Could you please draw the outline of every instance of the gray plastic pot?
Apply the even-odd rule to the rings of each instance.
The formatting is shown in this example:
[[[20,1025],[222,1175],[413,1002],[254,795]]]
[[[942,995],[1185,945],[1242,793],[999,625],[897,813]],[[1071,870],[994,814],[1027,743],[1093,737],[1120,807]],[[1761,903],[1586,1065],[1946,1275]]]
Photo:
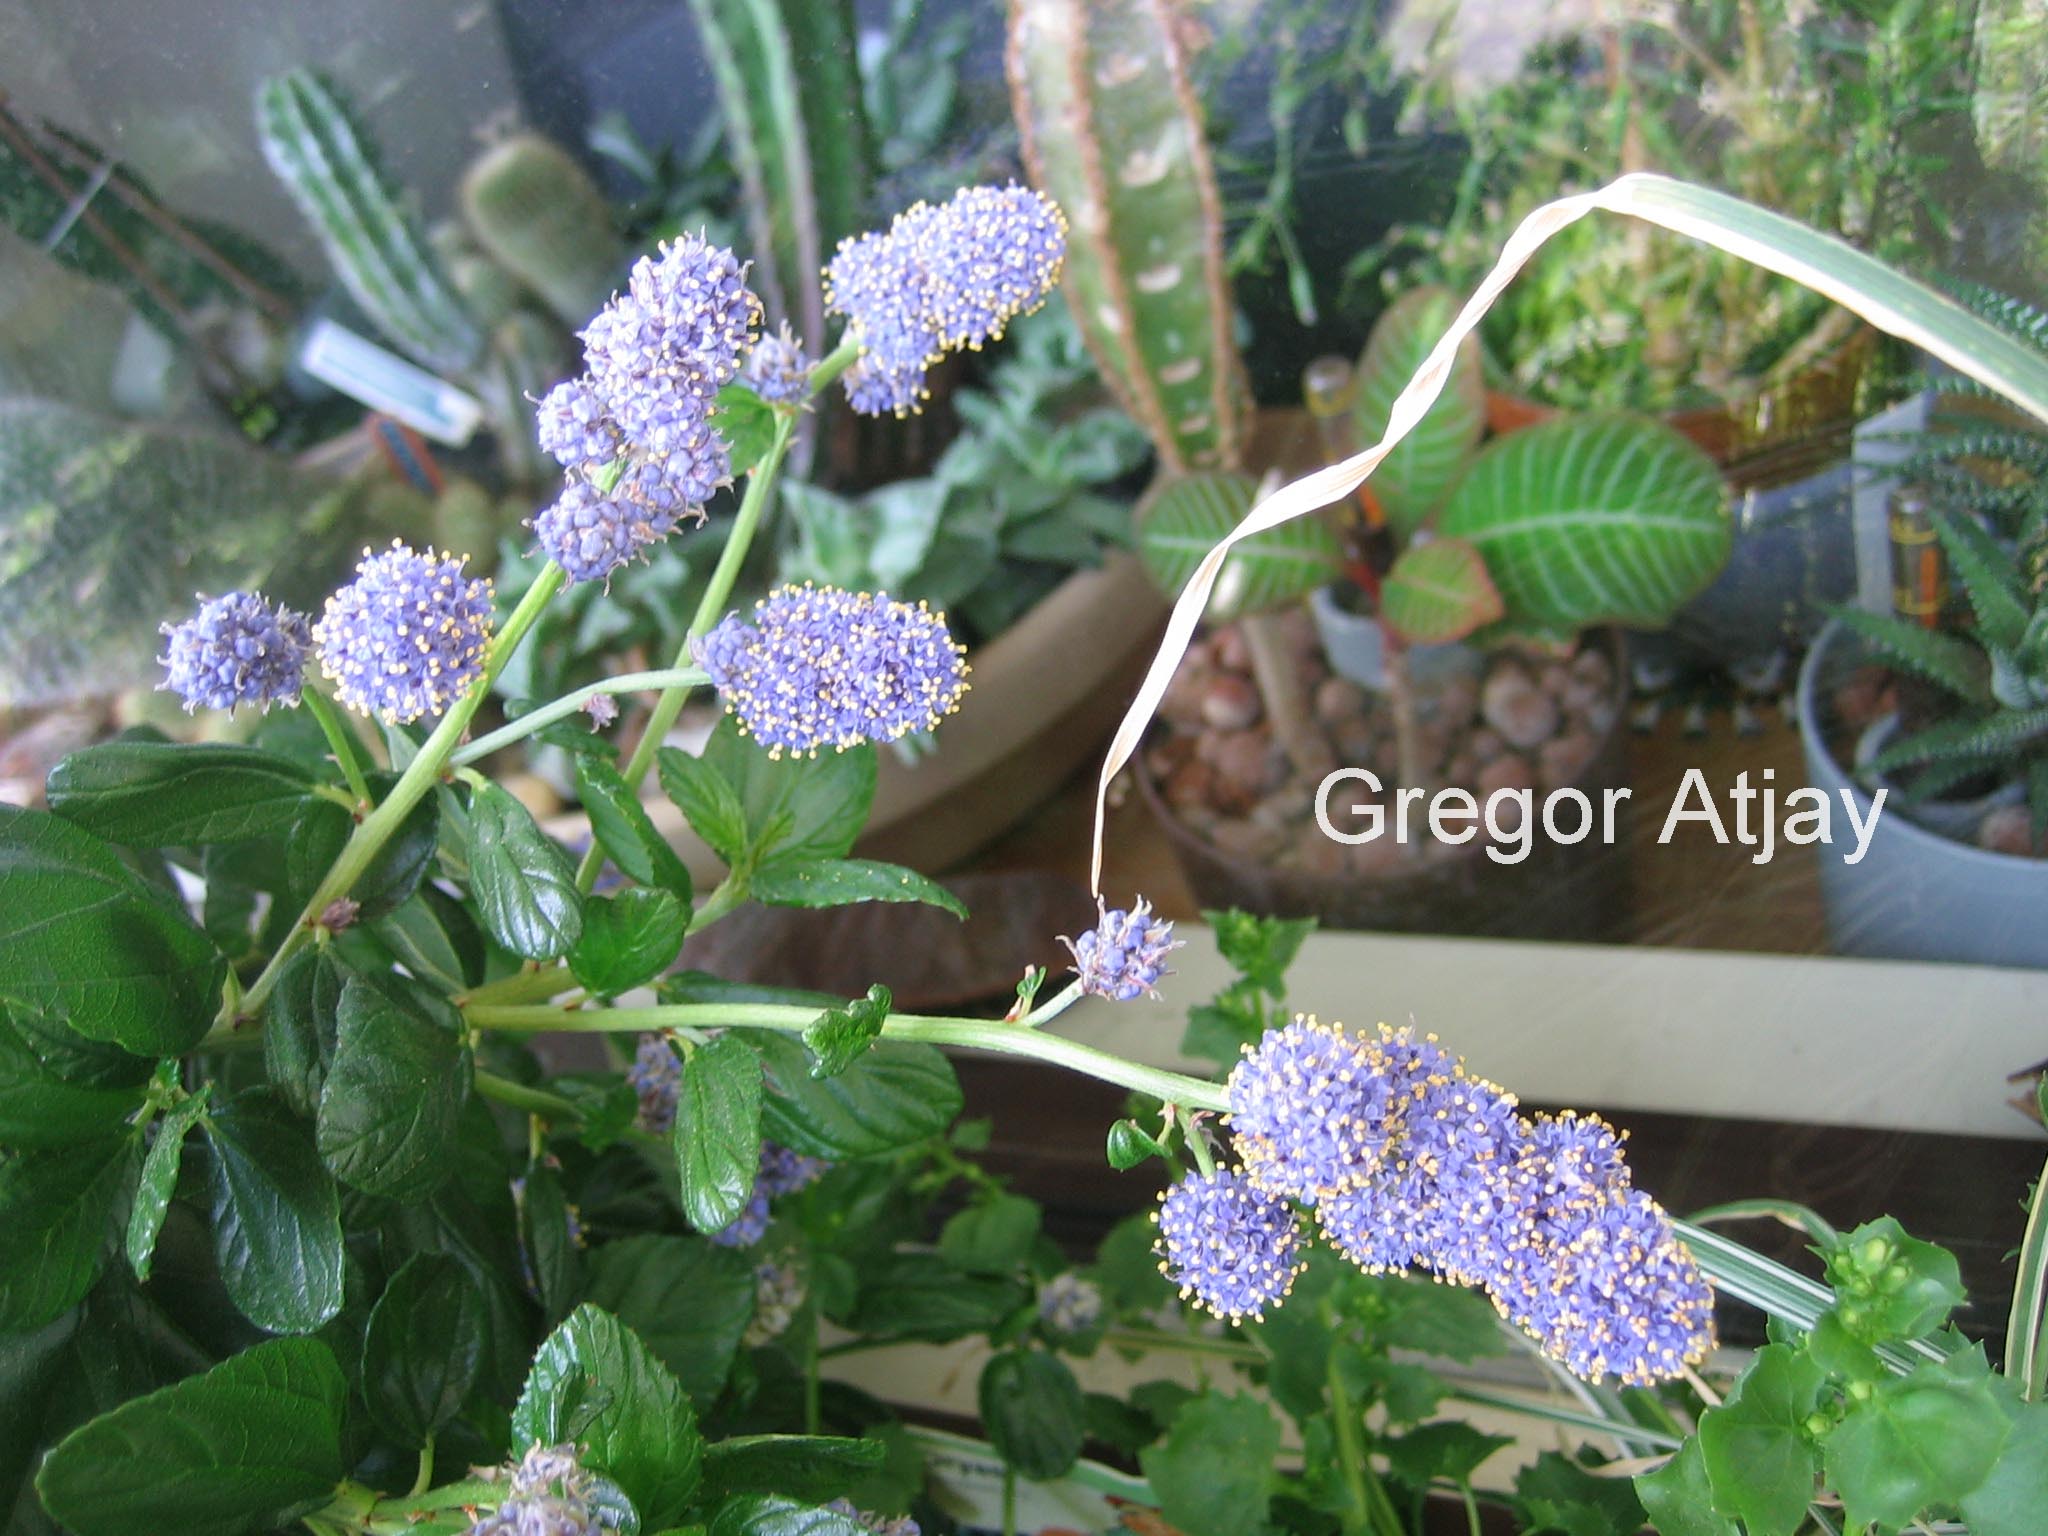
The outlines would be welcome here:
[[[1838,954],[1858,957],[1945,961],[2048,969],[2048,861],[1987,851],[1914,825],[1888,798],[1863,858],[1852,866],[1853,839],[1816,845],[1830,947]],[[1830,622],[1813,645],[1801,670],[1798,693],[1799,721],[1809,783],[1829,796],[1837,829],[1843,824],[1842,791],[1854,795],[1859,817],[1868,817],[1871,796],[1832,755],[1823,736],[1824,713],[1834,684],[1861,661],[1838,622]]]

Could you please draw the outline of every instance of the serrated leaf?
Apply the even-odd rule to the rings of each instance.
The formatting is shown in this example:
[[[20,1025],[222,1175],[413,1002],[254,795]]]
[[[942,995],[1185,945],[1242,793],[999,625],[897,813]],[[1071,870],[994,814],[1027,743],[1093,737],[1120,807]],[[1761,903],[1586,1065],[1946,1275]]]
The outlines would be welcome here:
[[[452,1031],[431,1020],[364,976],[347,979],[337,1007],[335,1053],[321,1089],[316,1122],[318,1153],[335,1176],[363,1192],[408,1202],[424,1199],[447,1177],[461,1109],[469,1093],[473,1069],[470,1053]]]
[[[707,1235],[721,1230],[741,1214],[752,1194],[760,1162],[763,1079],[761,1061],[744,1039],[728,1034],[695,1047],[684,1062],[678,1089],[673,1135],[683,1212],[694,1228]]]
[[[391,1278],[369,1315],[363,1339],[361,1375],[365,1398],[378,1421],[404,1445],[420,1445],[456,1416],[480,1373],[485,1345],[486,1309],[483,1296],[463,1263],[444,1253],[419,1253],[407,1260]]]
[[[1674,430],[1647,418],[1618,413],[1588,413],[1555,419],[1497,438],[1479,456],[1451,492],[1435,522],[1441,535],[1465,539],[1478,549],[1511,619],[1576,628],[1602,622],[1659,627],[1715,577],[1733,544],[1726,488],[1712,460]]]
[[[809,1072],[814,1079],[836,1076],[858,1059],[879,1039],[894,1001],[887,987],[871,985],[865,998],[853,1000],[847,1007],[828,1009],[802,1031],[802,1040],[814,1058]]]
[[[763,1105],[763,1133],[799,1153],[839,1160],[872,1155],[909,1145],[941,1132],[960,1111],[962,1100],[957,1078],[945,1056],[932,1047],[883,1040],[837,1076],[817,1081],[810,1076],[807,1052],[799,1041],[763,1032],[755,1043],[768,1074],[769,1095]]]
[[[529,1289],[539,1303],[543,1319],[551,1325],[565,1317],[583,1293],[583,1262],[562,1177],[554,1159],[544,1156],[530,1163],[517,1183],[516,1197],[518,1233],[523,1273]]]
[[[117,1237],[136,1168],[136,1143],[123,1135],[50,1151],[25,1152],[0,1160],[0,1227],[7,1235],[0,1247],[0,1334],[28,1332],[58,1316],[82,1298],[102,1271],[108,1250]]]
[[[498,785],[486,783],[471,797],[470,887],[484,927],[502,947],[527,960],[551,960],[570,952],[582,931],[582,898],[576,886],[574,866],[565,852],[541,831],[526,808]]]
[[[241,1096],[215,1109],[203,1122],[211,1152],[212,1214],[215,1248],[224,1287],[244,1317],[275,1333],[310,1333],[336,1315],[343,1305],[343,1244],[337,1191],[305,1133],[273,1096],[261,1092]]]
[[[741,735],[731,715],[725,716],[706,743],[703,762],[715,768],[736,793],[744,813],[749,853],[759,868],[780,861],[795,862],[846,857],[864,824],[874,797],[878,773],[876,748],[867,743],[842,751],[827,751],[812,759],[787,755],[774,759],[758,743]]]
[[[1256,483],[1241,474],[1195,474],[1164,481],[1145,497],[1138,511],[1138,550],[1147,570],[1163,593],[1178,593],[1210,549],[1240,522],[1255,501]],[[1342,563],[1342,547],[1326,522],[1308,515],[1254,535],[1235,546],[1220,571],[1205,615],[1214,623],[1285,606],[1333,579]]]
[[[441,820],[438,796],[426,795],[412,809],[389,839],[380,847],[349,892],[359,906],[359,921],[372,922],[395,911],[419,890],[439,851]],[[371,779],[372,792],[381,798],[396,781],[395,776],[383,775]]]
[[[262,1042],[266,1074],[296,1113],[310,1117],[316,1112],[322,1087],[334,1053],[337,1012],[348,968],[329,948],[299,951],[286,965],[266,1002]]]
[[[1989,701],[1987,663],[1981,651],[1953,635],[1909,622],[1894,615],[1873,614],[1861,608],[1843,607],[1834,610],[1834,618],[1889,662],[1941,686],[1967,702]]]
[[[728,1499],[713,1515],[707,1536],[867,1536],[868,1528],[852,1516],[777,1494],[747,1494]]]
[[[1900,1339],[1918,1339],[1934,1332],[1966,1298],[1957,1259],[1947,1250],[1909,1235],[1895,1219],[1884,1216],[1839,1236],[1823,1253],[1826,1277],[1838,1295],[1833,1315],[1858,1339],[1873,1344]]]
[[[1018,1350],[995,1355],[984,1367],[978,1383],[978,1402],[981,1420],[993,1444],[1008,1466],[1024,1477],[1043,1482],[1066,1475],[1076,1462],[1086,1434],[1085,1409],[1081,1390],[1068,1366],[1056,1356],[1042,1350]]]
[[[793,860],[778,858],[752,875],[747,894],[766,905],[818,908],[868,902],[920,903],[939,907],[964,921],[969,915],[967,907],[944,886],[904,866],[866,859],[829,859]]]
[[[613,997],[658,977],[679,955],[689,924],[689,907],[668,890],[640,886],[588,901],[584,908],[583,932],[569,955],[569,965],[577,980],[596,996]]]
[[[686,904],[693,899],[693,883],[687,867],[655,826],[638,797],[612,763],[597,755],[579,754],[574,765],[576,786],[597,843],[625,875],[641,884],[666,889]]]
[[[375,936],[410,974],[451,996],[473,984],[471,971],[435,909],[422,893],[371,925]]]
[[[1020,1196],[998,1192],[951,1216],[940,1230],[939,1249],[942,1259],[967,1274],[1009,1275],[1019,1269],[1039,1236],[1042,1215],[1036,1202]]]
[[[1469,1483],[1477,1468],[1501,1449],[1515,1443],[1511,1438],[1483,1433],[1470,1424],[1456,1421],[1423,1424],[1384,1443],[1391,1471],[1414,1489],[1426,1488],[1440,1478],[1456,1483]]]
[[[0,1146],[22,1149],[39,1149],[106,1137],[142,1104],[140,1082],[118,1086],[72,1080],[63,1067],[62,1025],[42,1019],[26,1010],[0,1008]]]
[[[1163,1519],[1188,1536],[1237,1536],[1265,1525],[1280,1444],[1280,1427],[1269,1408],[1254,1396],[1212,1393],[1189,1402],[1176,1413],[1166,1440],[1140,1452],[1141,1469],[1159,1500]]]
[[[722,1393],[754,1308],[754,1269],[747,1255],[679,1236],[641,1235],[604,1244],[590,1255],[588,1298],[632,1328],[677,1379],[700,1408],[708,1409]]]
[[[143,1160],[135,1194],[126,1225],[124,1243],[127,1260],[138,1281],[148,1281],[155,1245],[177,1184],[185,1139],[204,1111],[208,1092],[203,1088],[164,1115],[156,1127],[155,1138]]]
[[[803,1435],[760,1434],[730,1437],[707,1447],[703,1468],[702,1500],[714,1504],[737,1495],[770,1492],[801,1499],[830,1499],[844,1494],[866,1474],[883,1465],[888,1448],[877,1439]]]
[[[1405,547],[1384,579],[1381,594],[1381,610],[1386,622],[1410,644],[1440,644],[1459,640],[1504,616],[1505,608],[1476,547],[1461,539],[1447,537]]]
[[[585,1304],[572,1313],[540,1346],[511,1420],[515,1445],[575,1443],[583,1447],[583,1465],[614,1480],[636,1507],[646,1527],[657,1531],[680,1520],[698,1484],[703,1445],[689,1397],[677,1380],[631,1329],[595,1305]]]
[[[1405,539],[1436,509],[1477,450],[1486,427],[1486,399],[1479,340],[1474,334],[1461,343],[1442,391],[1407,436],[1390,451],[1367,484],[1397,534]],[[1379,443],[1390,420],[1393,403],[1447,329],[1459,306],[1455,296],[1442,288],[1419,287],[1400,295],[1376,322],[1354,374],[1352,417],[1360,444]]]
[[[747,815],[736,790],[714,764],[667,746],[657,754],[658,776],[665,794],[675,804],[691,828],[730,866],[741,862],[748,845]]]
[[[328,1346],[314,1339],[267,1340],[195,1376],[124,1404],[72,1432],[52,1450],[37,1475],[36,1487],[52,1516],[76,1536],[128,1536],[143,1530],[167,1536],[228,1536],[280,1527],[329,1498],[342,1476],[341,1424],[347,1384]]]
[[[125,867],[109,846],[82,829],[44,812],[0,805],[0,995],[62,1020],[78,1034],[148,1056],[182,1053],[198,1042],[214,1021],[226,965],[216,948],[169,896],[148,887]]]
[[[293,759],[254,748],[217,744],[122,741],[86,748],[65,758],[49,774],[47,789],[50,811],[106,840],[140,848],[226,843],[269,835],[292,826],[311,796],[314,774]]]
[[[1942,547],[1957,575],[1987,646],[2007,652],[2017,651],[2024,639],[2033,610],[2015,560],[1976,519],[1965,514],[1957,517],[1938,507],[1930,510],[1930,518]]]

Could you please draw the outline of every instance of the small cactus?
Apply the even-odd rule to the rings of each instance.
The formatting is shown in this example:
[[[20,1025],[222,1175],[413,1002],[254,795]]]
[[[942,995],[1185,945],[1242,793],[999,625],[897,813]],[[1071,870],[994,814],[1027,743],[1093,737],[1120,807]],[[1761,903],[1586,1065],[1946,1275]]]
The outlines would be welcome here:
[[[498,265],[532,290],[564,324],[574,327],[585,323],[610,295],[626,252],[612,228],[610,211],[600,191],[572,157],[549,140],[529,133],[515,135],[490,148],[469,167],[459,189],[464,220],[477,244]]]

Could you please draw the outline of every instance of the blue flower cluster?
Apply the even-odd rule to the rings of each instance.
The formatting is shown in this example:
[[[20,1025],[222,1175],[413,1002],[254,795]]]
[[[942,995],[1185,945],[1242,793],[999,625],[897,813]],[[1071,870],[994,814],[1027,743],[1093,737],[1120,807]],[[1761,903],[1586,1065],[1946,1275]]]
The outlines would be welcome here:
[[[759,1243],[770,1225],[770,1202],[777,1197],[798,1191],[823,1176],[830,1166],[825,1160],[800,1154],[773,1142],[763,1141],[754,1185],[746,1206],[726,1227],[708,1235],[711,1242],[729,1248],[749,1248]]]
[[[1430,1038],[1382,1026],[1376,1038],[1362,1038],[1306,1017],[1264,1035],[1232,1072],[1228,1085],[1232,1136],[1251,1182],[1272,1196],[1313,1204],[1323,1233],[1337,1250],[1371,1273],[1421,1268],[1444,1279],[1485,1289],[1500,1311],[1570,1369],[1591,1380],[1611,1375],[1633,1385],[1671,1378],[1702,1358],[1713,1342],[1712,1292],[1663,1211],[1631,1183],[1619,1135],[1598,1118],[1572,1114],[1528,1119],[1505,1090],[1465,1073],[1461,1062]]]
[[[486,578],[465,579],[463,559],[429,549],[422,553],[397,541],[382,553],[365,550],[354,581],[331,596],[312,634],[325,673],[342,703],[357,712],[401,724],[444,713],[482,675],[492,630],[492,583]]]
[[[1161,1271],[1180,1293],[1214,1315],[1236,1323],[1245,1317],[1262,1318],[1264,1309],[1284,1299],[1302,1266],[1302,1239],[1293,1209],[1286,1199],[1262,1189],[1238,1171],[1220,1170],[1179,1180],[1164,1195],[1155,1217],[1160,1235]]]
[[[682,1063],[667,1037],[660,1033],[643,1033],[638,1038],[634,1061],[625,1073],[638,1098],[639,1104],[636,1122],[639,1129],[658,1135],[666,1135],[672,1130],[681,1075]]]
[[[240,703],[266,709],[272,703],[297,704],[300,694],[304,667],[313,645],[307,616],[270,603],[256,594],[236,591],[208,600],[202,598],[198,612],[186,621],[161,627],[168,641],[165,655],[159,658],[168,673],[163,686],[183,698],[188,713],[201,706],[232,711]]]
[[[775,334],[763,337],[748,356],[742,370],[743,381],[762,399],[776,404],[799,405],[808,397],[810,373],[815,364],[785,321]]]
[[[1010,320],[1039,306],[1059,279],[1066,248],[1066,220],[1056,204],[1036,191],[1012,185],[969,187],[937,207],[920,203],[894,218],[890,229],[844,240],[826,271],[826,298],[833,311],[847,316],[858,333],[863,355],[844,377],[849,402],[861,414],[914,412],[926,394],[925,371],[950,351],[975,348],[1001,336]]]
[[[1156,985],[1165,974],[1165,956],[1181,944],[1172,938],[1172,922],[1154,917],[1147,901],[1140,896],[1132,909],[1107,909],[1098,897],[1098,925],[1075,940],[1061,938],[1073,957],[1083,994],[1130,1002],[1142,996],[1156,996]]]
[[[954,710],[967,687],[964,648],[952,639],[942,617],[920,604],[807,584],[782,587],[757,603],[749,620],[732,614],[693,646],[693,655],[745,729],[775,758],[786,752],[809,756],[826,747],[843,750],[864,741],[888,742],[933,727]]]
[[[581,1465],[575,1445],[534,1446],[507,1469],[507,1494],[496,1510],[475,1520],[465,1536],[601,1536],[611,1529],[592,1506],[592,1479]]]
[[[1085,1334],[1101,1320],[1104,1307],[1104,1297],[1099,1286],[1075,1272],[1067,1271],[1054,1277],[1043,1286],[1038,1297],[1038,1314],[1041,1321],[1055,1334],[1069,1336]]]
[[[731,250],[689,236],[634,264],[626,292],[615,297],[582,331],[587,372],[552,389],[538,406],[538,441],[569,473],[563,496],[532,521],[538,545],[575,581],[599,581],[671,533],[683,517],[702,519],[704,503],[730,478],[730,449],[711,422],[717,391],[736,376],[761,322],[761,303],[746,285],[744,268]],[[618,465],[616,484],[607,476]]]
[[[840,1497],[829,1502],[824,1508],[848,1517],[876,1536],[921,1536],[921,1527],[915,1519],[909,1516],[888,1517],[859,1509],[848,1499]]]

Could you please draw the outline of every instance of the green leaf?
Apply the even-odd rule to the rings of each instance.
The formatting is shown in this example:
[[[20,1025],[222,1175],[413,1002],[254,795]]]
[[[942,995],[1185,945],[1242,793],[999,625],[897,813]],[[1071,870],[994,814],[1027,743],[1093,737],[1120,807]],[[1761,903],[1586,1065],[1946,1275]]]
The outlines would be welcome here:
[[[839,1161],[895,1150],[941,1132],[958,1115],[963,1101],[953,1068],[941,1052],[924,1045],[882,1040],[837,1076],[818,1081],[809,1075],[807,1050],[796,1040],[763,1032],[755,1043],[768,1074],[769,1095],[763,1106],[763,1133],[794,1151]]]
[[[729,446],[730,476],[735,482],[745,477],[769,450],[777,430],[778,412],[757,393],[743,384],[731,383],[721,388],[715,398],[714,425]]]
[[[1726,488],[1714,462],[1677,432],[1651,419],[1619,413],[1590,413],[1557,418],[1509,434],[1488,445],[1450,494],[1436,522],[1441,534],[1467,540],[1478,549],[1512,619],[1577,628],[1602,621],[1657,628],[1713,579],[1727,559],[1732,540]]]
[[[978,1390],[979,1415],[993,1445],[1009,1466],[1024,1477],[1044,1482],[1067,1474],[1077,1460],[1087,1431],[1082,1393],[1069,1367],[1055,1355],[1037,1349],[1000,1353],[989,1360],[980,1376]]]
[[[2038,1402],[2022,1404],[2015,1400],[2005,1403],[2011,1422],[2011,1435],[1995,1466],[1981,1484],[1961,1498],[1961,1510],[1972,1536],[2032,1536],[2038,1531],[2042,1509],[2048,1508],[2048,1406]]]
[[[144,1159],[125,1231],[125,1254],[137,1281],[149,1280],[155,1245],[178,1182],[184,1144],[189,1131],[200,1119],[206,1107],[207,1089],[184,1099],[158,1122],[153,1143]]]
[[[1256,485],[1248,476],[1205,472],[1160,481],[1139,506],[1138,552],[1156,585],[1167,594],[1179,592],[1213,545],[1235,528],[1254,504]],[[1234,546],[1218,575],[1206,615],[1212,623],[1284,607],[1332,580],[1343,563],[1342,547],[1327,523],[1311,514],[1251,536]]]
[[[863,1475],[883,1465],[888,1448],[877,1439],[798,1435],[763,1434],[731,1437],[707,1447],[703,1468],[702,1501],[714,1504],[742,1494],[777,1493],[800,1499],[828,1500],[845,1494]]]
[[[1385,577],[1381,593],[1381,611],[1386,621],[1401,638],[1412,644],[1439,644],[1460,640],[1504,616],[1505,608],[1477,548],[1465,540],[1446,537],[1404,547]]]
[[[1314,918],[1286,919],[1254,915],[1236,909],[1203,911],[1203,919],[1211,926],[1219,951],[1227,963],[1248,981],[1276,998],[1285,995],[1285,974],[1307,936],[1318,926]]]
[[[58,1018],[87,1039],[110,1042],[144,1056],[179,1054],[196,1044],[214,1022],[226,966],[217,950],[172,898],[148,886],[125,867],[110,846],[83,830],[44,812],[0,805],[0,996]]]
[[[932,1254],[899,1252],[861,1274],[859,1294],[848,1323],[856,1332],[872,1336],[912,1338],[940,1342],[994,1330],[1031,1299],[1027,1287],[1012,1279],[968,1276]]]
[[[1486,426],[1486,400],[1479,341],[1475,334],[1461,343],[1441,393],[1409,434],[1389,452],[1367,484],[1399,537],[1406,539],[1434,511],[1475,453]],[[1409,290],[1391,304],[1375,324],[1354,376],[1352,414],[1359,443],[1366,446],[1381,441],[1390,420],[1393,403],[1448,327],[1459,306],[1456,297],[1442,288],[1424,287]]]
[[[1106,1156],[1110,1166],[1118,1171],[1126,1171],[1153,1157],[1165,1157],[1168,1151],[1163,1144],[1146,1131],[1134,1120],[1126,1118],[1113,1123],[1107,1137]]]
[[[1717,1514],[1742,1521],[1752,1536],[1789,1536],[1804,1523],[1807,1506],[1814,1496],[1818,1458],[1807,1434],[1806,1421],[1814,1411],[1823,1383],[1822,1369],[1807,1356],[1783,1343],[1760,1349],[1729,1399],[1700,1418],[1698,1436]]]
[[[680,953],[689,922],[690,910],[675,894],[663,889],[637,887],[590,901],[584,908],[582,934],[569,955],[569,965],[576,978],[594,995],[612,997],[650,981],[667,969]]]
[[[477,789],[471,801],[471,890],[485,929],[502,947],[528,960],[551,960],[566,954],[576,944],[582,929],[582,899],[576,887],[574,866],[565,852],[542,833],[525,807],[499,786],[488,783]]]
[[[690,826],[730,867],[743,861],[749,844],[747,813],[732,782],[707,757],[697,757],[666,746],[657,753],[657,771],[662,788]]]
[[[583,1304],[541,1344],[511,1420],[515,1445],[578,1443],[584,1447],[583,1465],[614,1480],[632,1502],[647,1529],[659,1530],[680,1520],[698,1486],[703,1445],[691,1403],[679,1382],[628,1326],[596,1305]]]
[[[136,1144],[130,1137],[115,1137],[56,1150],[25,1152],[0,1160],[0,1229],[7,1237],[0,1245],[0,1333],[21,1333],[36,1328],[75,1305],[99,1276],[109,1247],[116,1238],[136,1169]]]
[[[679,1236],[641,1235],[604,1244],[590,1255],[588,1298],[634,1329],[697,1404],[708,1410],[723,1390],[755,1305],[752,1262],[743,1254]]]
[[[865,998],[853,1000],[846,1008],[828,1009],[803,1030],[801,1038],[814,1058],[809,1074],[815,1079],[839,1075],[868,1051],[881,1034],[894,1000],[886,986],[871,985]]]
[[[1635,1491],[1658,1536],[1742,1536],[1735,1522],[1713,1511],[1712,1489],[1699,1439],[1689,1438],[1680,1451],[1655,1472],[1635,1477]]]
[[[561,1174],[555,1161],[545,1155],[529,1163],[521,1177],[516,1196],[519,1240],[544,1319],[551,1325],[564,1318],[583,1294],[583,1263]]]
[[[361,1375],[366,1401],[379,1422],[404,1445],[420,1445],[455,1417],[478,1377],[483,1358],[487,1320],[485,1299],[463,1263],[444,1253],[417,1253],[390,1280],[370,1313],[363,1340]]]
[[[2025,584],[2015,560],[1976,519],[1966,514],[1954,515],[1938,507],[1930,510],[1931,522],[1974,613],[1980,635],[1989,647],[2008,652],[2016,652],[2025,636],[2032,613]]]
[[[164,1536],[227,1536],[279,1527],[328,1500],[345,1471],[340,1441],[347,1384],[328,1347],[313,1339],[267,1340],[200,1374],[128,1402],[74,1431],[49,1453],[35,1483],[51,1515],[76,1536],[129,1536],[144,1530]]]
[[[62,1027],[23,1009],[9,1010],[0,1005],[0,1146],[28,1149],[55,1147],[111,1135],[143,1102],[139,1083],[115,1086],[76,1081],[65,1069]]]
[[[644,885],[665,889],[687,904],[693,899],[693,885],[689,871],[671,845],[662,837],[635,793],[612,762],[592,754],[578,754],[574,766],[576,786],[597,843],[627,877]]]
[[[1982,650],[1945,631],[1933,630],[1890,614],[1875,614],[1855,606],[1832,608],[1833,617],[1889,663],[1935,683],[1966,702],[1989,703],[1988,664]]]
[[[1892,743],[1877,755],[1868,767],[1881,775],[1923,763],[1962,758],[1998,758],[2048,736],[2048,707],[2029,709],[2004,709],[1983,717],[1968,716],[1945,719]]]
[[[122,740],[81,750],[62,760],[49,774],[47,788],[50,811],[104,839],[139,849],[226,843],[266,836],[290,828],[311,796],[314,774],[291,758],[249,747]]]
[[[1965,1351],[1944,1361],[1924,1363],[1906,1377],[1890,1377],[1846,1398],[1846,1416],[1822,1441],[1828,1482],[1840,1494],[1849,1527],[1859,1530],[1873,1521],[1893,1530],[1906,1525],[1932,1506],[1952,1506],[1979,1487],[1990,1474],[2011,1433],[2011,1424],[1994,1395],[1989,1370],[1980,1351]]]
[[[316,1112],[323,1083],[334,1054],[338,1006],[349,970],[328,948],[300,951],[286,965],[265,1004],[263,1047],[266,1074],[296,1112],[310,1117]]]
[[[751,856],[760,869],[779,861],[797,862],[846,857],[865,822],[874,796],[878,773],[876,749],[868,744],[811,758],[788,756],[773,758],[757,743],[740,735],[735,721],[728,714],[706,742],[704,761],[717,769],[736,793],[743,808]]]
[[[1165,1441],[1140,1452],[1140,1466],[1160,1504],[1163,1518],[1187,1536],[1239,1536],[1265,1526],[1280,1445],[1280,1426],[1264,1403],[1251,1396],[1214,1393],[1189,1401],[1175,1416]]]
[[[749,1494],[727,1500],[714,1514],[707,1536],[869,1536],[867,1528],[851,1516],[776,1494]]]
[[[446,1178],[462,1107],[469,1094],[473,1069],[470,1052],[453,1032],[397,1000],[391,992],[360,976],[347,979],[337,1008],[335,1054],[321,1090],[315,1126],[319,1154],[338,1179],[362,1191],[406,1202],[422,1200]]]
[[[817,908],[869,902],[920,903],[939,907],[964,921],[969,916],[966,906],[942,885],[906,867],[866,859],[833,859],[795,860],[779,857],[751,877],[747,894],[766,905]]]
[[[1424,1424],[1383,1443],[1393,1473],[1412,1488],[1422,1490],[1438,1479],[1467,1485],[1479,1466],[1499,1450],[1515,1443],[1511,1437],[1486,1434],[1461,1421]]]
[[[1528,1529],[1563,1532],[1568,1536],[1633,1536],[1643,1527],[1644,1513],[1628,1478],[1604,1477],[1555,1452],[1546,1452],[1517,1475],[1515,1489]]]
[[[221,1106],[202,1121],[211,1150],[212,1220],[222,1282],[235,1305],[250,1321],[273,1333],[308,1334],[335,1316],[342,1308],[344,1252],[337,1191],[305,1133],[272,1095],[246,1094]]]
[[[349,895],[359,904],[359,920],[369,923],[397,910],[419,890],[438,854],[441,818],[437,796],[424,796],[372,858],[370,863],[355,883]],[[395,776],[383,775],[371,780],[372,792],[383,796],[396,781]]]
[[[376,938],[408,972],[448,996],[460,992],[472,984],[472,973],[434,906],[422,892],[371,926]]]
[[[941,1230],[938,1250],[947,1263],[967,1274],[1010,1275],[1019,1269],[1039,1236],[1042,1215],[1036,1201],[998,1191],[950,1217]]]
[[[1909,1236],[1895,1219],[1883,1217],[1863,1225],[1832,1243],[1824,1253],[1826,1279],[1838,1294],[1834,1314],[1851,1334],[1867,1343],[1917,1339],[1934,1332],[1966,1298],[1956,1257],[1942,1247]]]
[[[683,1213],[694,1228],[707,1235],[721,1230],[742,1213],[751,1197],[760,1162],[763,1080],[761,1061],[744,1039],[729,1033],[694,1048],[682,1066],[673,1131]]]

